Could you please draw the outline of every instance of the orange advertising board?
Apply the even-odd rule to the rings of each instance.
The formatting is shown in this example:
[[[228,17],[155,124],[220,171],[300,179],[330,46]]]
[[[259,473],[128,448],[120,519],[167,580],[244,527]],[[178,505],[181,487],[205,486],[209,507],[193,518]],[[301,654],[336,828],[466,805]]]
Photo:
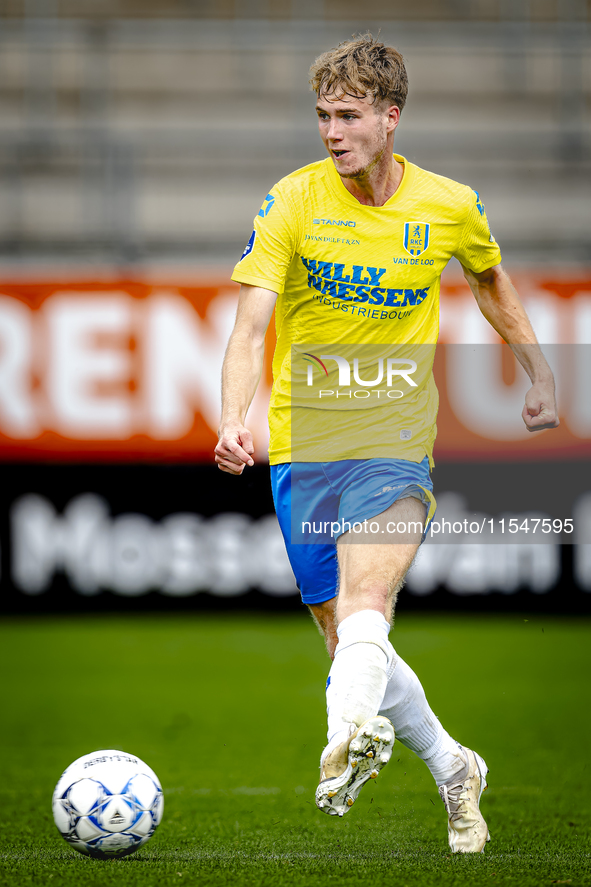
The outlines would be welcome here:
[[[220,370],[235,311],[239,288],[221,275],[214,278],[199,277],[191,286],[164,279],[131,279],[0,282],[0,459],[5,461],[40,460],[83,461],[211,461],[220,406]],[[591,273],[544,275],[523,272],[516,281],[541,342],[548,343],[548,357],[557,374],[561,428],[531,436],[525,431],[520,417],[527,380],[509,352],[482,318],[465,283],[454,276],[443,278],[441,305],[441,343],[436,359],[436,375],[441,399],[435,455],[437,460],[583,458],[591,456],[591,399],[587,389],[591,380]],[[266,406],[270,392],[273,331],[270,327],[264,375],[249,416],[259,462],[266,459]]]
[[[440,399],[435,457],[437,461],[456,460],[513,460],[590,458],[591,452],[591,273],[569,273],[564,270],[556,274],[524,272],[512,276],[544,352],[555,374],[560,427],[550,430],[529,434],[520,418],[530,381],[509,350],[482,316],[470,291],[461,278],[444,279],[442,287],[440,341],[435,360],[435,373]]]

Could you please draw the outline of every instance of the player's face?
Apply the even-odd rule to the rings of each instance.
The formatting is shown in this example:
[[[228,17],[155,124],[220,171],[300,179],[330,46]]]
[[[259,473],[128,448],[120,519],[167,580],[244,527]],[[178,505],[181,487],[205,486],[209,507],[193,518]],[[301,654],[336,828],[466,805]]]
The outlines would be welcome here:
[[[316,107],[321,137],[341,178],[365,178],[380,162],[384,155],[391,150],[388,144],[388,138],[397,126],[400,112],[396,106],[376,105],[372,96],[356,97],[334,93],[319,95]]]

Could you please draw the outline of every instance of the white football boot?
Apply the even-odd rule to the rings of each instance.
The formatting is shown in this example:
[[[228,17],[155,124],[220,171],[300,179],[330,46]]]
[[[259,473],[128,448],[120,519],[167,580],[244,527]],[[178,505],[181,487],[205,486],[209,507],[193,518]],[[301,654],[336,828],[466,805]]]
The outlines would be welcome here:
[[[387,764],[390,759],[395,738],[393,727],[388,719],[382,716],[375,716],[356,729],[352,729],[350,737],[324,755],[321,761],[320,783],[317,788],[315,796],[317,808],[328,814],[343,816],[354,803],[362,787],[368,780],[377,778],[380,770]]]
[[[487,787],[486,776],[488,769],[483,759],[472,750],[462,747],[467,759],[466,766],[456,774],[446,783],[439,787],[439,792],[448,813],[448,833],[449,845],[453,853],[471,853],[484,852],[485,843],[491,839],[487,825],[479,809],[481,794]]]

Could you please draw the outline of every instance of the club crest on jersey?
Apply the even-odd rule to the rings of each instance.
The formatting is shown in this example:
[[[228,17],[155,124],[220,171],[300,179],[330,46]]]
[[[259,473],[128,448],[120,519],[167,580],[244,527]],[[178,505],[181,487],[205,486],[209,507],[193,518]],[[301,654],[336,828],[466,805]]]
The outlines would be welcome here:
[[[419,256],[427,250],[429,243],[429,238],[430,224],[414,222],[406,222],[404,228],[404,239],[403,244],[406,251],[413,256]]]

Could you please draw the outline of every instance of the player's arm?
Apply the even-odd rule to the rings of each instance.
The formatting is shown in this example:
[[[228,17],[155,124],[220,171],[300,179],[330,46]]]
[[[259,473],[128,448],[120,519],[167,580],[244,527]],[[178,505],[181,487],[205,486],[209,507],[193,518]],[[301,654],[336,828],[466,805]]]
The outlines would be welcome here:
[[[538,343],[527,314],[511,281],[499,264],[479,273],[475,273],[463,266],[464,275],[471,288],[482,314],[510,347],[530,378],[532,385],[526,395],[522,417],[529,432],[558,426],[559,422],[556,405],[554,377]]]
[[[255,464],[252,456],[254,452],[252,435],[245,426],[246,415],[255,393],[262,373],[265,336],[273,311],[277,294],[264,288],[242,284],[240,293],[235,324],[227,347],[222,370],[222,416],[218,432],[219,440],[215,450],[215,460],[221,470],[236,475],[241,474],[245,466]]]

